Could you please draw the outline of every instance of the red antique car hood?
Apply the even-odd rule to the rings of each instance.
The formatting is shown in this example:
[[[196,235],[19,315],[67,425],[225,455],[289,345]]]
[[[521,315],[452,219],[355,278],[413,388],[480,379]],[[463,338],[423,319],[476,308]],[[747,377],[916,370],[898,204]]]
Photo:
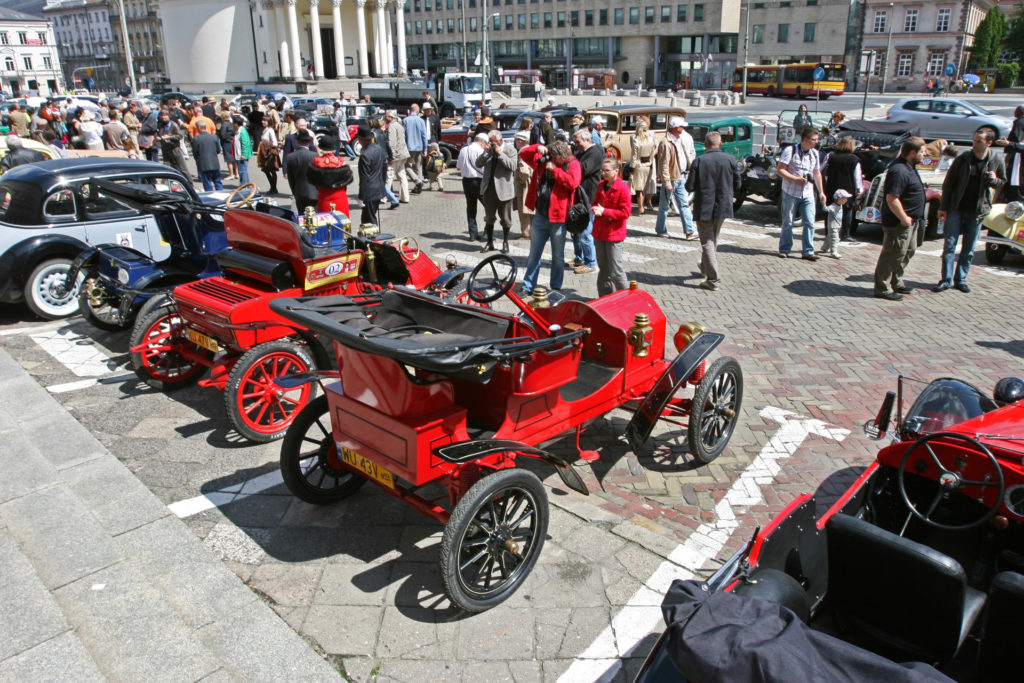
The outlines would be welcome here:
[[[948,429],[977,439],[993,450],[1007,451],[1024,456],[1024,402],[1018,402],[993,411],[988,412],[953,426]]]

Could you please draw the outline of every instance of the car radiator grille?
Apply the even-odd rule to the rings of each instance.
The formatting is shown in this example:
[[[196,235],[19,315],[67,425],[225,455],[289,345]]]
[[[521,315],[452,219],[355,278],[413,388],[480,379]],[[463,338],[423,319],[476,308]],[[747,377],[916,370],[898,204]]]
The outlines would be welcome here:
[[[231,305],[236,305],[257,298],[253,293],[238,289],[225,282],[214,279],[198,280],[190,284],[186,287],[198,294],[218,300]]]

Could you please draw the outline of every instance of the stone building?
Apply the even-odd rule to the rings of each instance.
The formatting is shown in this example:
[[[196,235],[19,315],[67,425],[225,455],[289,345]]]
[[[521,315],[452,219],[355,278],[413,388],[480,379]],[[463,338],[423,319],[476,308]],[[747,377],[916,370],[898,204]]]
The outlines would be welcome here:
[[[750,13],[749,50],[748,62],[754,64],[779,64],[805,62],[855,62],[857,53],[857,46],[861,23],[860,13],[862,4],[859,0],[776,0],[744,2]],[[746,16],[739,30],[746,34]],[[743,57],[741,40],[741,61]]]
[[[47,19],[0,7],[0,87],[9,94],[18,97],[33,95],[46,96],[64,91],[64,79],[60,69],[59,55],[51,26]]]
[[[113,32],[117,29],[110,23],[106,0],[50,0],[43,9],[44,14],[51,22],[66,82],[74,88],[109,90],[118,88],[118,72],[112,68],[111,56],[114,52]]]

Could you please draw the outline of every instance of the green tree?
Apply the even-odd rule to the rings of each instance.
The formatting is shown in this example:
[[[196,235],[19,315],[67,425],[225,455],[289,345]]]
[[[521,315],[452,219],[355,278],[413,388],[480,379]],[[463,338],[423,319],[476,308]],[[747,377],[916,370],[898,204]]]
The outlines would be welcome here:
[[[1015,16],[1010,24],[1004,40],[1004,47],[1010,56],[1019,62],[1024,60],[1024,5],[1019,5],[1016,9]]]
[[[999,60],[1008,28],[1006,18],[997,7],[993,7],[986,15],[976,29],[972,54],[969,67],[976,68],[995,66]]]

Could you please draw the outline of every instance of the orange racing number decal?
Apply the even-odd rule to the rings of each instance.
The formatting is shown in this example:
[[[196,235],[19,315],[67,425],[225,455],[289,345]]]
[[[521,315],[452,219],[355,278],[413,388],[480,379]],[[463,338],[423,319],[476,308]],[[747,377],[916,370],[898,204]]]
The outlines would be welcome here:
[[[317,263],[307,270],[304,289],[308,290],[322,287],[326,285],[349,279],[358,275],[363,257],[363,252],[356,252]]]

